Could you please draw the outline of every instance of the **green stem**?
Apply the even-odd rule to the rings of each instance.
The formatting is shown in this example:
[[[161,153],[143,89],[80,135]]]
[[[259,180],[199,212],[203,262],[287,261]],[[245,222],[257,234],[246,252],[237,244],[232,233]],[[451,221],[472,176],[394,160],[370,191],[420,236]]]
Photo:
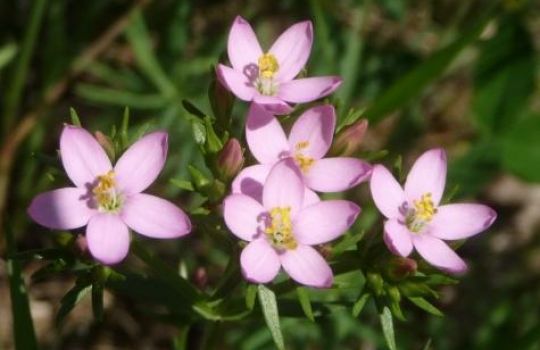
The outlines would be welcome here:
[[[27,77],[30,60],[34,51],[35,45],[45,10],[46,0],[34,0],[32,5],[29,23],[25,33],[21,50],[17,60],[12,80],[10,85],[7,90],[4,113],[4,133],[9,132],[16,114],[22,94],[22,90]]]

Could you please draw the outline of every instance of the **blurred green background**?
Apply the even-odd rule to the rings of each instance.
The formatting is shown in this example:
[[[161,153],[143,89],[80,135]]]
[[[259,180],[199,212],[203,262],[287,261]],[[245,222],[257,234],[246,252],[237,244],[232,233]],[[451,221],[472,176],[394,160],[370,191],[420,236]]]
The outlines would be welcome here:
[[[455,190],[455,199],[482,201],[494,207],[500,215],[492,230],[472,239],[459,252],[470,264],[470,272],[455,286],[445,287],[437,304],[446,317],[429,316],[408,303],[403,306],[407,322],[396,322],[398,349],[540,349],[540,55],[540,3],[531,0],[483,1],[422,0],[200,1],[165,0],[145,1],[109,0],[1,0],[0,5],[0,100],[2,144],[0,170],[1,252],[4,257],[6,226],[14,232],[18,250],[52,246],[53,234],[29,222],[25,210],[33,195],[66,183],[55,156],[62,123],[70,122],[70,107],[75,108],[85,128],[107,132],[120,125],[126,105],[131,113],[130,131],[134,137],[150,129],[165,128],[170,134],[170,153],[165,172],[152,190],[176,199],[187,209],[198,201],[168,179],[188,179],[187,164],[203,164],[193,136],[193,122],[180,101],[187,98],[206,113],[211,111],[207,95],[216,62],[225,62],[226,36],[237,13],[251,21],[264,47],[268,47],[281,31],[296,21],[310,19],[314,22],[315,42],[307,68],[308,75],[341,75],[345,82],[332,98],[344,123],[352,107],[371,122],[364,144],[365,151],[389,150],[389,156],[381,160],[390,164],[402,154],[406,170],[418,154],[437,145],[447,149],[451,163],[447,191]],[[138,307],[139,301],[125,294],[106,293],[104,323],[93,322],[89,303],[78,306],[60,331],[52,322],[60,299],[74,282],[71,275],[55,275],[44,280],[28,280],[30,305],[39,344],[45,349],[169,349],[187,333],[156,316],[151,308]],[[282,317],[282,329],[289,349],[381,349],[385,347],[373,304],[357,318],[351,317],[350,310],[338,309],[314,323],[306,319]],[[209,333],[204,323],[192,326],[187,343],[195,349],[211,336],[219,349],[273,349],[271,337],[263,322],[246,321],[222,323]],[[174,246],[152,241],[152,248],[170,256],[184,253],[189,276],[196,280],[204,266],[209,284],[221,274],[226,259],[209,237],[192,237]],[[0,261],[0,348],[12,348],[10,306],[7,283],[8,264]],[[237,102],[233,111],[236,137],[241,137],[246,104]],[[374,212],[363,186],[352,194],[369,211]],[[23,275],[28,276],[42,265],[37,260],[23,265]]]

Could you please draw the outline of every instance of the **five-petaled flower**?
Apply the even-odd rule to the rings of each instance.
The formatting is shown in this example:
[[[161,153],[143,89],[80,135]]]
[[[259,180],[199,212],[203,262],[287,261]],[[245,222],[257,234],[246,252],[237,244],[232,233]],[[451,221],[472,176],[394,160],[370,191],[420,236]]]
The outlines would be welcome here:
[[[333,282],[333,275],[329,266],[322,256],[311,246],[325,243],[334,240],[345,232],[354,222],[360,211],[359,207],[352,202],[344,200],[331,200],[305,204],[304,197],[305,186],[298,168],[290,157],[279,162],[273,167],[264,184],[260,201],[246,194],[231,194],[224,200],[224,217],[226,225],[238,238],[250,242],[241,253],[241,264],[243,275],[247,280],[257,283],[266,283],[272,281],[278,273],[281,267],[298,283],[319,288],[329,288]]]
[[[245,188],[250,188],[253,193],[259,187],[259,192],[272,166],[281,159],[289,157],[293,159],[298,168],[307,187],[312,190],[322,192],[337,192],[347,190],[368,179],[371,172],[371,165],[357,158],[349,157],[339,157],[323,158],[330,148],[332,142],[336,119],[334,108],[330,105],[323,105],[311,108],[304,112],[293,125],[288,138],[277,119],[264,109],[253,103],[249,111],[246,124],[246,139],[250,150],[253,155],[261,164],[251,166],[244,169],[237,177],[233,183],[233,193],[245,193]]]
[[[245,101],[254,101],[277,114],[288,114],[291,110],[290,103],[305,103],[321,98],[330,94],[338,88],[342,80],[336,76],[330,76],[295,79],[305,65],[310,55],[313,39],[313,27],[310,21],[296,23],[283,32],[266,53],[263,52],[252,28],[246,20],[239,16],[235,20],[231,28],[228,39],[228,55],[232,68],[221,64],[217,68],[217,74],[221,82],[239,98]]]
[[[87,225],[86,236],[89,250],[93,257],[104,264],[115,264],[124,259],[128,253],[130,242],[129,228],[145,236],[156,238],[175,238],[188,234],[191,229],[190,220],[182,210],[166,200],[151,195],[140,193],[154,182],[164,166],[167,153],[167,132],[154,132],[145,136],[133,144],[120,158],[113,168],[111,163],[105,152],[92,135],[80,127],[65,125],[60,140],[60,154],[64,169],[75,186],[63,188],[43,193],[34,198],[28,210],[29,215],[38,223],[49,228],[67,230],[79,228]]]
[[[425,260],[434,266],[452,273],[461,273],[467,270],[465,262],[442,240],[459,240],[475,235],[489,228],[496,218],[496,212],[487,206],[479,204],[440,204],[445,185],[447,166],[446,153],[441,149],[433,149],[426,152],[418,158],[408,175],[403,189],[388,170],[383,165],[376,165],[373,170],[370,183],[372,196],[377,207],[387,219],[384,226],[384,240],[388,247],[393,253],[405,257],[411,253],[414,247]]]

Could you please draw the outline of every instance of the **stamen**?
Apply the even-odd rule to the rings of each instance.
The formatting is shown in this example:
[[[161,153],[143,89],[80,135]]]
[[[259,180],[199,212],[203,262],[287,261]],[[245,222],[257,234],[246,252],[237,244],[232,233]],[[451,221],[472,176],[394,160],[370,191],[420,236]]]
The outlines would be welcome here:
[[[269,53],[264,53],[258,60],[259,74],[262,78],[269,79],[273,78],[275,73],[279,70],[279,65],[277,60],[274,55]]]
[[[413,201],[414,208],[410,208],[406,216],[405,222],[410,231],[415,233],[419,233],[424,227],[428,223],[432,220],[434,216],[437,212],[437,208],[435,206],[433,202],[431,193],[426,193],[418,200]]]
[[[92,190],[94,198],[98,205],[98,208],[102,211],[111,212],[115,212],[120,208],[121,204],[121,199],[115,188],[116,184],[114,177],[115,175],[113,171],[110,171],[104,175],[98,176],[98,183]]]
[[[292,225],[290,217],[290,207],[276,207],[271,210],[270,213],[271,220],[270,225],[266,227],[265,232],[271,243],[276,249],[287,249],[291,250],[297,248],[297,243],[292,232]]]
[[[308,172],[311,167],[314,163],[315,161],[312,157],[306,156],[302,154],[302,150],[306,149],[309,145],[309,141],[300,141],[302,142],[298,142],[295,146],[295,154],[294,158],[297,164],[300,168],[303,173],[304,173]]]

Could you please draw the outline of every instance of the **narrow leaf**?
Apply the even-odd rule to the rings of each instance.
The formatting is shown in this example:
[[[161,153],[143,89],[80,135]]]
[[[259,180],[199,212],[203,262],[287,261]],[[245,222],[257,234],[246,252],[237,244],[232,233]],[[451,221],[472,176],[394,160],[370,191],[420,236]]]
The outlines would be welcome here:
[[[370,298],[372,296],[368,293],[366,292],[365,291],[355,303],[353,306],[352,313],[355,318],[359,316],[365,305]]]
[[[397,346],[396,346],[394,329],[393,320],[392,314],[389,308],[385,306],[382,312],[379,316],[383,332],[387,345],[390,350],[397,350]]]
[[[309,320],[314,321],[314,317],[308,292],[305,288],[301,287],[297,287],[297,293],[300,304],[306,316]]]
[[[254,306],[257,294],[257,286],[253,284],[249,284],[246,291],[245,299],[246,307],[250,310],[252,310]]]
[[[90,292],[92,287],[90,282],[79,279],[73,288],[68,291],[64,296],[61,301],[61,305],[59,310],[56,316],[56,323],[59,327],[61,325],[65,318],[82,299]]]
[[[281,350],[285,349],[284,342],[280,326],[278,308],[275,295],[273,291],[264,286],[261,283],[258,287],[258,292],[259,300],[263,314],[265,318],[266,323],[270,331],[274,341],[277,348]]]
[[[431,314],[439,317],[443,317],[444,315],[440,310],[430,303],[425,299],[421,297],[408,297],[409,300],[417,306],[427,312]]]
[[[75,109],[71,107],[70,108],[70,115],[71,121],[73,125],[81,127],[82,123],[81,125],[80,119]]]

